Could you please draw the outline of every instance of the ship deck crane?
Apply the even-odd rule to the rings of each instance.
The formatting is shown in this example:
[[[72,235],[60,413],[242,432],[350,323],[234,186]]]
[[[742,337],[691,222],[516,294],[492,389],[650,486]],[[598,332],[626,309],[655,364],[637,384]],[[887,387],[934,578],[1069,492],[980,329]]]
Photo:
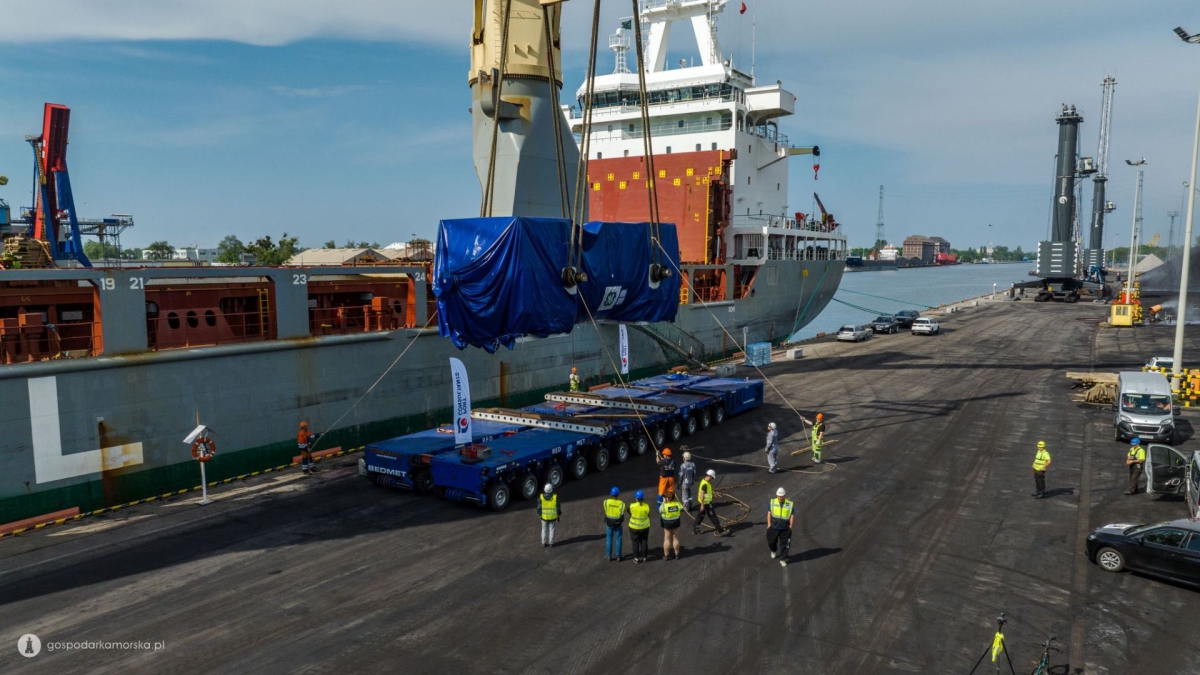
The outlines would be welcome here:
[[[45,103],[42,135],[25,137],[35,155],[35,201],[32,232],[33,238],[46,242],[52,259],[56,262],[74,260],[86,267],[92,266],[83,251],[80,227],[76,214],[66,162],[70,111],[66,105]],[[67,224],[66,232],[62,227],[63,218]]]

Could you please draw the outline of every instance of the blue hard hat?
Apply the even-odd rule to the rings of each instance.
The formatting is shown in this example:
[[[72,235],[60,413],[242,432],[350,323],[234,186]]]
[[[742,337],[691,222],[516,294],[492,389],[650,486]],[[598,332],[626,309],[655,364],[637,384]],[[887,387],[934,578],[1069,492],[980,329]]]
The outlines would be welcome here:
[[[620,492],[619,488],[615,486],[611,488],[610,492],[611,496],[615,497],[619,495],[621,493]]]
[[[1131,440],[1131,444],[1134,445],[1139,445],[1141,442],[1140,438],[1135,437]]]
[[[637,500],[642,500],[644,497],[644,492],[641,490],[637,490],[634,495]]]

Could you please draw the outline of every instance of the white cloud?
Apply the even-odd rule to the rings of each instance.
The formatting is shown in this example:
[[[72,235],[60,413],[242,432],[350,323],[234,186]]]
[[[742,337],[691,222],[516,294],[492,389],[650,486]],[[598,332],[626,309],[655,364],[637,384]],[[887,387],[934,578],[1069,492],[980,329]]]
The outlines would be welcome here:
[[[297,98],[333,98],[340,97],[366,89],[365,85],[337,85],[333,86],[302,88],[275,86],[271,87],[271,91],[282,96]]]

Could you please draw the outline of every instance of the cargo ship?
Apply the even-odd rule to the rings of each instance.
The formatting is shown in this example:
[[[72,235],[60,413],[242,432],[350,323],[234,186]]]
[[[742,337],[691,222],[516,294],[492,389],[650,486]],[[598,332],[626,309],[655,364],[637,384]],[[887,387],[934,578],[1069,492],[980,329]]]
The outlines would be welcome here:
[[[575,366],[585,386],[614,380],[619,326],[611,323],[579,324],[570,333],[519,340],[511,351],[459,350],[438,334],[429,263],[403,260],[384,266],[95,267],[83,254],[66,169],[67,123],[64,106],[48,107],[37,153],[37,197],[30,222],[5,224],[6,264],[0,274],[0,477],[0,524],[56,512],[85,511],[165,494],[199,484],[199,471],[183,438],[199,423],[212,429],[218,454],[206,465],[210,482],[290,462],[296,453],[295,434],[302,420],[324,435],[318,448],[351,447],[433,427],[451,418],[449,356],[461,358],[471,375],[471,393],[476,406],[522,406],[561,389]],[[779,83],[762,86],[721,56],[715,26],[726,0],[645,1],[637,18],[648,37],[646,84],[661,221],[677,223],[685,281],[676,322],[629,326],[630,379],[658,374],[673,364],[698,364],[741,351],[745,342],[782,342],[824,310],[840,283],[847,253],[845,238],[833,217],[788,213],[788,157],[813,153],[790,145],[777,122],[793,113],[795,100]],[[613,74],[596,77],[592,125],[585,131],[581,110],[558,104],[561,75],[557,8],[544,9],[537,0],[513,0],[510,30],[498,4],[476,1],[470,81],[476,170],[490,188],[491,215],[557,216],[564,211],[554,186],[556,141],[570,166],[579,151],[572,134],[591,134],[586,191],[594,220],[646,220],[646,174],[637,79],[619,65]],[[694,26],[701,65],[666,68],[667,35],[679,21]]]

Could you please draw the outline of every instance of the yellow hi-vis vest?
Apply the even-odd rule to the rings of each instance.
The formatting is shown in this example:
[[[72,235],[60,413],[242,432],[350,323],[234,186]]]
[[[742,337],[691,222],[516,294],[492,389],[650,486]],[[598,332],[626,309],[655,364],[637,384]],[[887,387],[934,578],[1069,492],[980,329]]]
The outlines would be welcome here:
[[[626,506],[623,501],[613,498],[609,498],[604,501],[604,507],[606,524],[611,527],[620,527]]]
[[[1137,446],[1131,446],[1127,457],[1135,462],[1144,462],[1146,457],[1144,447],[1139,445]]]
[[[558,510],[557,495],[553,494],[548,497],[545,495],[540,495],[540,511],[541,519],[545,521],[553,521],[558,519]]]
[[[649,515],[650,511],[649,505],[642,502],[634,502],[629,505],[629,512],[630,516],[629,523],[630,530],[642,530],[649,529],[650,525]]]
[[[1043,449],[1039,449],[1036,454],[1032,467],[1034,471],[1045,471],[1051,460],[1049,452]]]
[[[711,481],[706,477],[699,485],[699,490],[700,504],[707,505],[712,503],[713,494]]]
[[[793,502],[785,499],[783,503],[780,503],[777,498],[770,501],[770,513],[772,517],[773,526],[778,529],[786,529],[789,527],[788,522],[792,515],[794,507]]]
[[[821,442],[821,435],[823,432],[823,422],[818,421],[813,424],[811,438],[814,445]]]
[[[662,521],[670,522],[679,521],[682,513],[682,504],[676,500],[672,500],[663,502],[659,509]]]

